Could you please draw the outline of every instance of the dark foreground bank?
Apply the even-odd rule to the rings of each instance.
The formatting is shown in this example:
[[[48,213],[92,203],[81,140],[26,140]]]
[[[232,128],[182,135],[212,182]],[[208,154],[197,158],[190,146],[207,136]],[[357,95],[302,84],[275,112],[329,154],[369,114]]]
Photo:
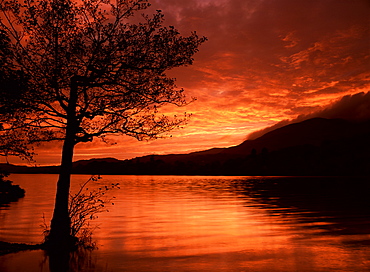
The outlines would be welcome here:
[[[26,250],[35,250],[43,248],[41,244],[32,245],[20,243],[12,243],[4,242],[0,241],[0,255],[4,255],[6,254],[13,253]]]

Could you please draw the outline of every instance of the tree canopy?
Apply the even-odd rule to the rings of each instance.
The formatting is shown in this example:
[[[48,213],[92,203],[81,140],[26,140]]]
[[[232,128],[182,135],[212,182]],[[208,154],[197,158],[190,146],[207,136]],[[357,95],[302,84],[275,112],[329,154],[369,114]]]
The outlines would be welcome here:
[[[164,71],[180,66],[191,64],[193,55],[205,38],[200,38],[194,33],[187,37],[182,37],[174,27],[163,27],[163,15],[160,10],[152,16],[143,15],[140,23],[133,23],[131,18],[135,12],[146,8],[150,5],[146,0],[124,1],[98,1],[94,0],[74,1],[35,1],[27,0],[23,2],[17,1],[2,1],[0,31],[7,46],[1,46],[1,53],[2,62],[7,65],[6,77],[8,89],[2,90],[4,99],[10,96],[6,104],[2,103],[3,111],[9,110],[10,100],[28,110],[27,116],[23,116],[23,122],[29,126],[54,131],[54,139],[64,140],[67,121],[73,114],[76,129],[74,137],[75,143],[90,141],[95,137],[103,137],[109,133],[125,134],[140,139],[153,138],[183,123],[186,118],[174,119],[158,114],[159,107],[168,103],[182,106],[187,104],[183,90],[176,88],[174,79],[167,76]],[[68,116],[69,107],[75,111]],[[18,87],[19,82],[24,83]]]

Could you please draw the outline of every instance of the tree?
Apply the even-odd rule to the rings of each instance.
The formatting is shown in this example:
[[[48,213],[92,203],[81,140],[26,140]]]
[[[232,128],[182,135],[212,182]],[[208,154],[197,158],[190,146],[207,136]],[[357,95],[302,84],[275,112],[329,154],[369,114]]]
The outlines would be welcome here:
[[[13,71],[26,79],[14,103],[21,104],[26,113],[13,114],[6,120],[10,125],[20,119],[26,128],[35,129],[40,132],[47,131],[48,140],[63,140],[60,176],[58,180],[55,204],[48,243],[52,245],[65,246],[73,240],[70,234],[70,219],[68,213],[68,202],[73,154],[75,145],[82,142],[88,142],[96,138],[104,139],[105,135],[118,134],[133,136],[139,140],[152,139],[185,123],[188,116],[170,118],[159,113],[160,107],[167,104],[183,106],[188,103],[183,90],[176,87],[174,79],[167,76],[165,72],[175,67],[192,64],[194,55],[198,50],[198,46],[207,39],[199,36],[194,32],[187,37],[182,37],[175,28],[163,26],[163,14],[159,10],[153,16],[143,15],[135,24],[133,16],[136,12],[146,9],[150,4],[145,0],[82,0],[78,1],[64,0],[45,1],[28,0],[22,1],[11,0],[0,2],[0,33],[5,36],[8,42],[7,52],[2,54],[8,66],[7,71]]]

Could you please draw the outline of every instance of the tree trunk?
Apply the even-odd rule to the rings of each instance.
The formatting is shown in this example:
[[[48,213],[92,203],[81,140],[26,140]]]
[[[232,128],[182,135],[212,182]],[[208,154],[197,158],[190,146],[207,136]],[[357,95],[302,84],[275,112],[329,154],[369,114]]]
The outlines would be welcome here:
[[[53,248],[70,248],[76,244],[76,237],[71,237],[71,220],[69,214],[69,199],[70,181],[71,175],[76,132],[77,130],[76,111],[77,95],[77,86],[76,82],[73,78],[71,81],[70,98],[68,105],[67,120],[66,133],[63,145],[60,171],[57,186],[56,196],[53,216],[51,221],[50,232],[46,240],[46,245]]]
[[[71,223],[68,209],[69,203],[70,178],[72,167],[73,154],[74,144],[74,138],[70,139],[66,138],[63,145],[61,165],[59,177],[57,187],[55,203],[53,217],[51,222],[50,231],[48,238],[48,244],[54,246],[68,247],[72,243],[72,239],[70,235],[71,231]]]

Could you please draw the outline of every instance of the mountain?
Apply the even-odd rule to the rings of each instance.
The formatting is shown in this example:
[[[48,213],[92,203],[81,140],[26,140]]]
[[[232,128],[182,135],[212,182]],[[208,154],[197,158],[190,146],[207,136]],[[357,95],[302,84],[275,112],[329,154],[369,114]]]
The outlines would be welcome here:
[[[138,174],[209,175],[370,175],[370,145],[368,139],[370,139],[370,122],[354,122],[338,119],[313,118],[305,121],[288,125],[269,132],[254,140],[247,140],[236,146],[225,148],[216,148],[187,154],[151,155],[123,161],[112,158],[86,160],[74,162],[74,173],[95,174]],[[27,172],[58,173],[58,167],[43,167],[29,168],[5,165],[2,166],[10,172]]]
[[[264,149],[270,152],[285,149],[290,147],[308,145],[319,146],[327,142],[344,140],[345,139],[360,137],[362,135],[370,133],[370,122],[354,122],[338,119],[314,118],[297,123],[288,125],[267,133],[254,140],[247,140],[236,146],[225,148],[214,148],[208,150],[179,155],[164,155],[154,156],[166,162],[170,162],[176,160],[183,161],[192,160],[223,161],[231,158],[242,157],[251,154],[253,149],[258,153]],[[139,159],[146,162],[151,156],[146,156]]]
[[[316,146],[321,144],[325,141],[333,141],[353,137],[370,132],[370,123],[368,122],[356,123],[358,122],[352,122],[341,119],[312,118],[298,123],[288,125],[269,132],[254,140],[248,140],[237,146],[229,148],[222,153],[244,154],[251,151],[252,148],[258,149],[265,148],[271,151],[273,151],[289,147],[303,145],[312,145]]]

